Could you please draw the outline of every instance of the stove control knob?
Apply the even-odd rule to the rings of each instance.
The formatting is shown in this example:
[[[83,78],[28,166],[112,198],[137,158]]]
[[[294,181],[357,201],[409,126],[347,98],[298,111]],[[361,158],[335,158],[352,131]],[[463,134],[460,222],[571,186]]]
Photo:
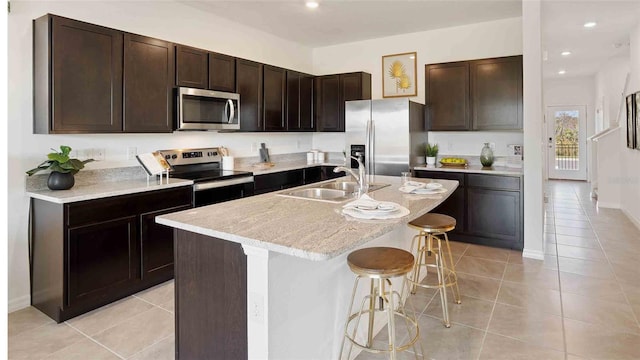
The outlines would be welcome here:
[[[174,153],[171,157],[172,159],[176,159],[177,157],[176,153],[175,155]]]
[[[172,157],[169,155],[165,155],[165,159],[168,160]]]

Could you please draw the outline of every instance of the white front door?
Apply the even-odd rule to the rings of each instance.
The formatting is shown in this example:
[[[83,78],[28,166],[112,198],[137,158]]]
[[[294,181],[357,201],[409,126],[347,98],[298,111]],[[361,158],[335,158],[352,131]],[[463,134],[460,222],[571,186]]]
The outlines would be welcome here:
[[[586,106],[580,105],[578,106],[551,106],[547,107],[547,118],[548,176],[552,179],[587,180],[586,137]]]

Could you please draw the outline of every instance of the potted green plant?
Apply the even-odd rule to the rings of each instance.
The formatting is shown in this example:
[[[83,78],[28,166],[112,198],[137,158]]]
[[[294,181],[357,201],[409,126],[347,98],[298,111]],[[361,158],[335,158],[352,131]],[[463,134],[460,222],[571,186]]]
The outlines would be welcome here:
[[[435,144],[426,143],[425,149],[426,157],[426,161],[427,165],[435,165],[438,152],[438,146],[439,145]]]
[[[59,152],[52,148],[54,152],[47,154],[48,160],[46,160],[35,168],[26,172],[30,177],[39,171],[48,169],[51,170],[47,183],[48,187],[52,190],[63,190],[70,189],[75,184],[74,174],[83,169],[85,164],[94,161],[93,159],[88,159],[83,161],[69,157],[72,148],[68,146],[62,145]]]

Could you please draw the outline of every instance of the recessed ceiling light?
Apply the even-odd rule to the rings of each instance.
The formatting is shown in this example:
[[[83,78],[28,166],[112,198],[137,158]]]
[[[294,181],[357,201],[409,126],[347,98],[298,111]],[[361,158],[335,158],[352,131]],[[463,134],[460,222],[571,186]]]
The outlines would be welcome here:
[[[561,70],[559,71],[558,72],[559,75],[563,75],[567,72],[565,70]]]
[[[319,5],[319,3],[315,1],[307,1],[306,3],[306,7],[313,9],[317,8]]]
[[[564,51],[560,54],[563,56],[567,56],[571,55],[571,52],[569,51]]]
[[[583,26],[587,28],[592,28],[596,26],[598,24],[595,22],[585,22]]]

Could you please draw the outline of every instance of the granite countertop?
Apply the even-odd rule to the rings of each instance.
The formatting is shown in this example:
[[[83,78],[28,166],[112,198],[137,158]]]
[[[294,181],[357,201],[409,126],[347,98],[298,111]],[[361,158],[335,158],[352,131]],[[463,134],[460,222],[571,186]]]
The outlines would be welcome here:
[[[514,168],[502,166],[494,166],[489,168],[485,168],[481,165],[469,165],[465,167],[454,167],[448,166],[446,167],[439,164],[437,165],[426,165],[418,166],[414,167],[414,170],[431,171],[437,171],[460,172],[469,173],[492,174],[496,175],[519,176],[523,175],[523,168]]]
[[[96,199],[114,196],[179,187],[192,185],[194,181],[172,178],[167,181],[166,177],[161,184],[159,180],[151,179],[148,184],[146,178],[140,178],[136,179],[129,179],[117,181],[106,181],[82,184],[77,184],[72,188],[68,190],[55,190],[44,189],[27,191],[26,194],[31,197],[55,203],[68,203]]]
[[[444,180],[433,180],[442,183],[448,192],[436,195],[418,195],[404,194],[399,191],[400,177],[374,176],[373,182],[392,184],[369,194],[372,198],[381,201],[393,201],[409,209],[411,213],[403,218],[390,220],[357,220],[340,214],[342,207],[345,203],[332,203],[286,197],[278,194],[292,189],[192,209],[156,217],[158,223],[216,238],[266,249],[272,251],[311,260],[327,260],[340,255],[399,227],[433,209],[446,199],[458,185],[458,181]],[[413,178],[413,181],[429,182],[432,180]],[[349,176],[338,179],[349,180]]]
[[[304,160],[295,160],[274,162],[274,166],[268,167],[256,163],[256,165],[250,164],[241,164],[234,167],[234,170],[251,172],[255,175],[259,175],[279,172],[313,167],[322,166],[341,166],[345,164],[340,161],[334,161],[330,159],[327,161],[320,163],[307,163],[305,158]]]

